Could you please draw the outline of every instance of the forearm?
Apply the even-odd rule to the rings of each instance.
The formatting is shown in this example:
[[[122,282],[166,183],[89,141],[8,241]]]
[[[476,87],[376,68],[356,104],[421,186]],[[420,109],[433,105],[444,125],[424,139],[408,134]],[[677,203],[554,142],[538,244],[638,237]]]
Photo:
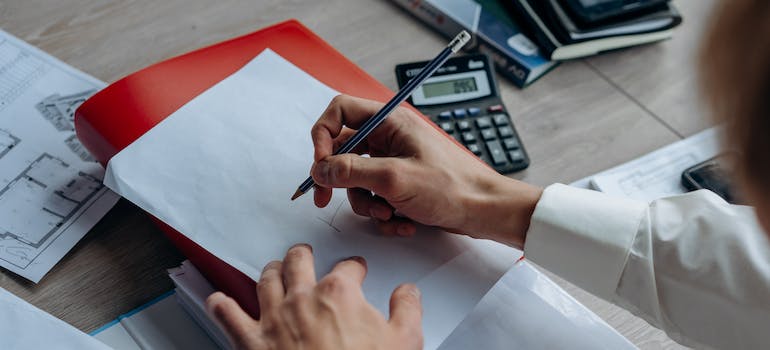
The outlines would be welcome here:
[[[466,221],[469,225],[464,229],[474,237],[493,240],[523,250],[526,235],[532,215],[543,192],[542,188],[530,185],[520,181],[503,176],[497,176],[487,179],[483,186],[475,191],[466,191],[471,196],[465,206],[468,210]]]

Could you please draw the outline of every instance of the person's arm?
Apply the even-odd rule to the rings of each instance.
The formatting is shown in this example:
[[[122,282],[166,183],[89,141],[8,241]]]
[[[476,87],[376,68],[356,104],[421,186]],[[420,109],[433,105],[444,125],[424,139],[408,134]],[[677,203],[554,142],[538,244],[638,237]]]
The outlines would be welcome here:
[[[719,348],[762,348],[770,344],[770,267],[770,242],[758,223],[753,208],[728,204],[711,192],[703,191],[657,200],[650,204],[557,184],[546,188],[534,212],[526,237],[524,251],[527,258],[588,291],[625,308],[663,330],[674,339],[686,345]]]

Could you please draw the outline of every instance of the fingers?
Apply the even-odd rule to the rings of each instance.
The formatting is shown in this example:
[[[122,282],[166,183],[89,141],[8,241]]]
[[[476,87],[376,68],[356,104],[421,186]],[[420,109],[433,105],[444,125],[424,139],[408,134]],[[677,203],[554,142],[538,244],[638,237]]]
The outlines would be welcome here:
[[[286,293],[290,293],[293,290],[299,290],[313,287],[316,281],[315,276],[314,264],[312,252],[312,248],[306,244],[298,244],[288,249],[282,265],[283,279]]]
[[[216,292],[208,297],[206,301],[207,311],[225,332],[233,343],[238,347],[243,347],[256,337],[257,332],[255,328],[258,327],[258,323],[253,319],[231,298],[220,292]]]
[[[352,208],[355,213],[362,216],[372,217],[381,220],[389,220],[393,215],[394,210],[385,200],[378,196],[374,196],[370,191],[357,188],[348,189],[348,198]]]
[[[316,183],[322,187],[337,188],[363,188],[374,192],[387,199],[403,194],[408,191],[404,173],[406,169],[406,161],[396,158],[363,157],[355,154],[343,154],[334,156],[329,156],[317,162],[311,171],[311,175]]]
[[[355,256],[344,260],[336,264],[329,275],[335,275],[342,276],[355,282],[359,285],[362,285],[367,273],[367,265],[366,261],[363,257]]]
[[[406,218],[398,217],[394,217],[389,220],[385,221],[377,220],[377,225],[380,232],[385,235],[394,235],[398,236],[405,237],[413,236],[416,232],[416,227],[415,223],[411,220]]]
[[[278,261],[274,261],[269,263],[264,267],[257,285],[257,292],[260,309],[263,313],[276,307],[281,303],[285,295],[284,285],[282,279],[282,262]]]
[[[348,126],[349,128],[356,129],[378,111],[382,107],[382,103],[344,95],[339,95],[334,98],[313,127],[311,133],[315,150],[314,156],[315,162],[327,156],[331,155],[333,151],[333,141],[340,133],[343,126]]]
[[[421,328],[422,310],[419,288],[412,284],[402,284],[395,289],[391,296],[390,303],[390,318],[389,323],[399,329],[408,333],[408,335],[422,334]]]

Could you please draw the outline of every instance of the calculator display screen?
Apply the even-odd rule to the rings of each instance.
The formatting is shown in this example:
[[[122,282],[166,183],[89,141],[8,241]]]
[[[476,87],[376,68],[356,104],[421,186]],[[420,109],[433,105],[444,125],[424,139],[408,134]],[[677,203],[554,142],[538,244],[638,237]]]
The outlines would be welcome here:
[[[423,88],[424,96],[427,98],[446,95],[462,93],[473,92],[478,90],[476,80],[472,77],[439,82],[423,84]]]
[[[416,106],[424,106],[463,102],[491,95],[493,91],[485,70],[479,69],[464,72],[434,76],[426,80],[421,87],[415,90],[412,96],[412,103]]]

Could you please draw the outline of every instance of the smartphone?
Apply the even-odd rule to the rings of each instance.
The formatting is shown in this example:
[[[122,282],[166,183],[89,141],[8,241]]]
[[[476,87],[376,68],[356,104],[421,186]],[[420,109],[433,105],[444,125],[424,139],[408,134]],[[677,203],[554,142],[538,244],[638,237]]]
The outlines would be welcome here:
[[[573,15],[581,22],[589,24],[624,15],[644,10],[667,3],[670,0],[561,0],[568,8]]]
[[[740,197],[736,192],[729,173],[728,166],[730,157],[729,154],[722,154],[695,165],[687,169],[683,172],[681,177],[682,185],[690,191],[705,189],[709,190],[720,196],[726,201],[733,204],[742,204],[743,202]]]

